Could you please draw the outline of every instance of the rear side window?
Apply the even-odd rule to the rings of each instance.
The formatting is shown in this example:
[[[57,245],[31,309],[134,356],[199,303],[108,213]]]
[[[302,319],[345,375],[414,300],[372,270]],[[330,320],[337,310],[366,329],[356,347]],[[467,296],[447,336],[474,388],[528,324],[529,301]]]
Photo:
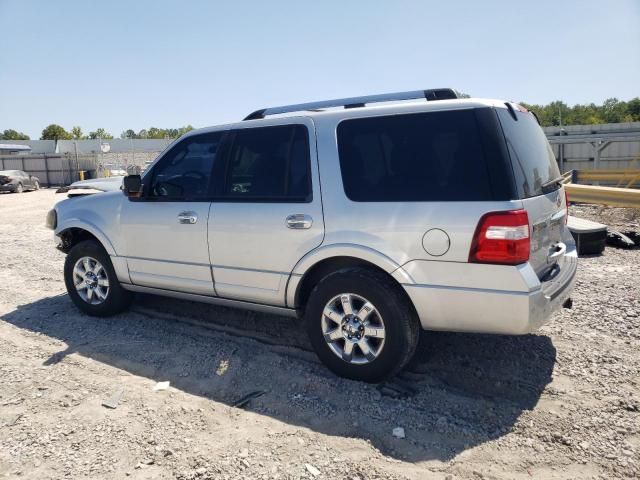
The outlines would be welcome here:
[[[560,173],[555,157],[544,133],[531,113],[515,111],[517,122],[507,109],[497,108],[498,116],[503,130],[513,169],[516,185],[520,198],[527,198],[544,194],[542,186],[546,183],[559,177]]]
[[[299,202],[311,201],[310,153],[307,127],[300,125],[284,125],[278,126],[243,129],[237,130],[231,147],[224,191],[224,198],[256,202],[266,201]]]
[[[494,199],[476,117],[473,110],[457,110],[345,120],[339,124],[337,131],[341,170],[345,193],[349,199],[359,202],[461,201],[486,201]]]

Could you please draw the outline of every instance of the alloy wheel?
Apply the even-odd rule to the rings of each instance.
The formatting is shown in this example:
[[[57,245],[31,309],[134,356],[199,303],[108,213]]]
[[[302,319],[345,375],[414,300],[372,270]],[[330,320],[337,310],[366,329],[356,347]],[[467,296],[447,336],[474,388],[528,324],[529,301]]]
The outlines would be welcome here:
[[[87,303],[93,305],[98,305],[102,303],[106,300],[109,293],[109,281],[107,271],[99,261],[91,257],[86,256],[79,259],[75,264],[73,270],[73,282],[79,296]]]
[[[373,362],[380,354],[384,347],[386,333],[383,319],[376,307],[364,297],[351,293],[343,293],[334,297],[328,302],[323,310],[321,321],[324,339],[333,353],[347,363],[362,365]]]

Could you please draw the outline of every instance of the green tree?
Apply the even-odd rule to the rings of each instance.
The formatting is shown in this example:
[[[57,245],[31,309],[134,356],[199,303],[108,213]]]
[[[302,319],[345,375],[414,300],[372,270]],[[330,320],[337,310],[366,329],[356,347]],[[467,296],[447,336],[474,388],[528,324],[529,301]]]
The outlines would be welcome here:
[[[73,126],[71,130],[71,134],[74,140],[80,140],[88,138],[84,135],[80,126]]]
[[[89,138],[92,139],[113,139],[114,137],[103,128],[99,128],[89,133]]]
[[[131,129],[130,129],[123,131],[120,136],[120,138],[125,139],[134,139],[138,138],[138,137],[135,131]]]
[[[627,106],[626,102],[621,102],[616,98],[609,98],[604,101],[602,108],[602,115],[604,119],[607,123],[616,123],[630,121],[630,117],[627,117]]]
[[[0,133],[0,140],[30,140],[29,136],[21,132],[11,129],[7,129]]]
[[[194,128],[193,126],[189,124],[189,125],[181,127],[177,129],[177,134],[172,138],[177,138],[181,136],[190,131],[194,130]]]
[[[597,105],[593,103],[587,104],[581,104],[570,106],[558,100],[545,105],[531,105],[521,102],[522,105],[536,113],[540,119],[542,126],[551,126],[560,124],[560,115],[562,118],[562,125],[593,124],[612,123],[640,121],[640,98],[636,97],[627,102],[614,98],[610,98],[604,101],[602,105]]]
[[[166,137],[166,131],[163,129],[158,128],[154,127],[152,127],[148,129],[147,138],[154,139],[162,139]]]
[[[627,111],[629,115],[631,115],[632,120],[630,121],[640,121],[640,98],[637,97],[627,102]]]
[[[142,129],[137,133],[131,129],[127,129],[120,134],[120,138],[124,139],[128,138],[137,139],[155,139],[178,138],[195,128],[191,125],[187,125],[177,128],[165,128],[151,127],[148,129]]]
[[[41,140],[68,140],[72,138],[71,134],[62,127],[56,124],[50,124],[42,131]]]

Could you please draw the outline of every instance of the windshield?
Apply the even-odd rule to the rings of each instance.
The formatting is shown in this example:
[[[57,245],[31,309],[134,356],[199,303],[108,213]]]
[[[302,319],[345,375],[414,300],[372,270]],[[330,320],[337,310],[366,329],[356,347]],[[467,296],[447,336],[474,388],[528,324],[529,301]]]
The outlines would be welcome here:
[[[517,187],[521,198],[527,198],[547,193],[551,190],[542,188],[551,181],[559,177],[560,173],[555,156],[544,133],[532,113],[515,111],[517,122],[507,109],[498,108],[497,111],[504,133],[512,163]]]

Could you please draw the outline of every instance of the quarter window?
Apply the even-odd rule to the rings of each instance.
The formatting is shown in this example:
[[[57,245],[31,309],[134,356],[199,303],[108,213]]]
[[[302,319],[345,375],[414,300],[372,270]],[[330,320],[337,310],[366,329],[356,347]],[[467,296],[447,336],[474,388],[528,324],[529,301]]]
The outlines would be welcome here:
[[[513,165],[514,174],[521,198],[527,198],[544,194],[543,185],[559,177],[560,173],[555,156],[544,133],[531,113],[515,111],[517,122],[511,115],[507,109],[499,108],[496,110],[502,126]]]
[[[345,193],[349,199],[359,202],[462,201],[482,201],[494,199],[486,161],[474,111],[464,110],[410,114],[346,120],[339,124],[337,133],[341,171]]]
[[[224,132],[215,132],[211,133],[190,136],[181,141],[165,154],[154,169],[152,173],[149,197],[163,199],[203,199],[209,197],[212,172],[221,144]]]
[[[311,198],[310,157],[309,150],[308,129],[302,125],[284,125],[236,130],[230,151],[224,193],[225,199],[243,200],[255,202],[265,201],[300,202],[308,202]]]

